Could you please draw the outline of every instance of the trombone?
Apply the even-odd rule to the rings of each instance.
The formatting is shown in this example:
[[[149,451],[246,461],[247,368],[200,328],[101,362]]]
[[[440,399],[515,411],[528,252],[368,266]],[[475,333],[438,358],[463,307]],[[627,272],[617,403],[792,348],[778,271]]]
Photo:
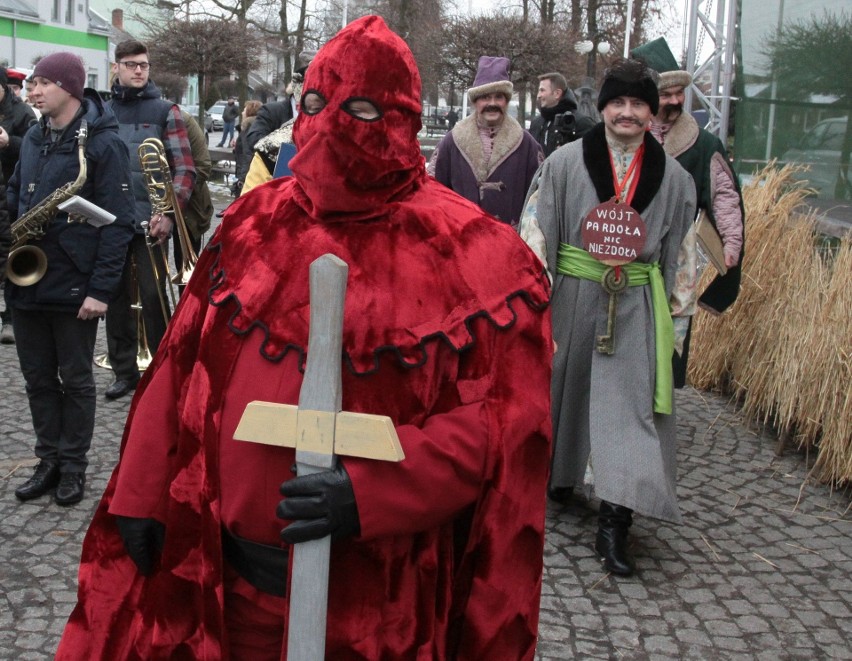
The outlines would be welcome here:
[[[131,254],[130,288],[135,298],[130,307],[136,315],[137,338],[137,353],[136,362],[137,368],[140,373],[145,371],[152,361],[152,357],[147,340],[145,324],[142,309],[141,294],[135,257]],[[107,352],[94,357],[94,364],[99,367],[107,369],[112,369]]]
[[[141,292],[138,280],[138,276],[135,258],[131,256],[132,261],[131,268],[131,287],[135,294],[135,299],[131,306],[136,316],[137,336],[137,368],[140,373],[145,371],[152,361],[152,357],[147,340],[146,331],[141,298]],[[159,296],[163,297],[161,291]]]
[[[145,232],[145,242],[151,265],[158,297],[165,324],[168,325],[170,318],[169,308],[164,297],[162,283],[167,283],[169,295],[173,309],[177,304],[177,297],[174,289],[175,285],[169,269],[168,255],[163,243],[159,243],[149,235],[149,222],[144,220],[141,224]],[[163,268],[163,274],[161,274],[158,262],[158,254]],[[155,252],[155,246],[160,249]]]
[[[166,158],[163,144],[159,139],[152,137],[144,140],[138,147],[138,152],[149,198],[153,214],[169,214],[174,216],[176,234],[181,247],[182,259],[180,265],[176,265],[177,273],[169,278],[171,282],[181,288],[187,284],[198,261],[197,255],[192,245],[189,232],[176,198],[170,169]]]

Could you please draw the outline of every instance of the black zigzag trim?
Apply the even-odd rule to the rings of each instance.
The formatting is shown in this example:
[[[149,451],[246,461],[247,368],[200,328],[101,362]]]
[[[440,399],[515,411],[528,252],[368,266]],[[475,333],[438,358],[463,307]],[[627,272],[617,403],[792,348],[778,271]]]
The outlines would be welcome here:
[[[502,331],[513,327],[517,321],[517,314],[512,304],[512,299],[521,299],[532,311],[539,312],[547,308],[549,300],[537,305],[526,290],[518,290],[506,296],[506,303],[512,313],[512,319],[504,325],[500,325],[487,311],[481,310],[466,317],[464,323],[471,340],[462,346],[456,346],[445,332],[441,331],[423,337],[418,343],[420,357],[412,362],[405,359],[401,350],[396,345],[383,345],[373,350],[373,367],[363,371],[358,371],[348,353],[344,351],[343,361],[350,373],[357,376],[366,376],[377,373],[383,353],[395,355],[399,365],[407,369],[414,369],[424,366],[428,360],[427,343],[442,341],[453,351],[460,354],[469,350],[476,344],[477,339],[473,329],[473,322],[481,317],[487,319],[494,328]],[[208,300],[212,306],[222,308],[231,303],[235,304],[235,310],[228,318],[228,327],[236,336],[245,336],[256,328],[262,329],[263,337],[259,350],[261,357],[271,362],[280,362],[291,350],[299,353],[299,371],[303,373],[307,352],[306,348],[290,342],[277,354],[269,354],[264,348],[271,336],[269,328],[265,323],[256,319],[251,321],[247,328],[241,330],[233,323],[240,314],[243,306],[236,294],[232,293],[217,303],[213,298],[216,291],[225,285],[225,270],[218,267],[221,250],[221,244],[209,245],[205,249],[219,253],[209,270],[211,286],[208,292]]]
[[[260,328],[263,333],[263,340],[260,344],[260,353],[263,358],[272,362],[279,362],[292,350],[298,351],[300,356],[299,363],[300,372],[304,371],[303,366],[307,352],[300,346],[289,342],[280,353],[273,355],[267,353],[263,348],[268,342],[270,338],[270,330],[266,324],[257,320],[253,320],[246,329],[241,329],[234,324],[235,319],[239,316],[243,308],[242,304],[236,294],[232,293],[217,303],[213,298],[216,291],[225,284],[225,270],[219,267],[221,252],[221,243],[213,245],[208,243],[205,250],[218,253],[209,270],[209,276],[212,284],[208,292],[208,300],[211,305],[218,308],[224,308],[233,301],[236,310],[229,316],[227,323],[230,330],[237,336],[243,336],[247,335],[256,328]]]

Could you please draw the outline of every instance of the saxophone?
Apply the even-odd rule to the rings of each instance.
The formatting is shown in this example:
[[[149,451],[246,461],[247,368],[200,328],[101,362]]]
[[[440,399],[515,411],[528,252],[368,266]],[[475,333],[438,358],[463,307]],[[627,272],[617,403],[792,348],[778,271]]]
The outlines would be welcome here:
[[[28,244],[29,241],[37,241],[43,238],[49,224],[57,213],[59,204],[73,197],[84,185],[87,175],[87,164],[85,156],[85,150],[88,132],[86,119],[83,119],[77,133],[79,172],[75,180],[65,184],[35,206],[11,225],[12,244],[6,266],[6,277],[13,283],[19,286],[30,286],[41,280],[47,271],[47,258],[43,250],[37,246]]]

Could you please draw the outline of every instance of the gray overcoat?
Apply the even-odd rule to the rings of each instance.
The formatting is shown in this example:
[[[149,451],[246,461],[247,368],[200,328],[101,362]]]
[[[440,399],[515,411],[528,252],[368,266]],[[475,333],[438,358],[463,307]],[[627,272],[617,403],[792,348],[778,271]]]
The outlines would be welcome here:
[[[556,273],[558,243],[565,242],[582,249],[581,223],[592,208],[613,196],[612,174],[603,125],[599,124],[582,139],[559,149],[544,163],[539,181],[538,222],[545,239],[548,267],[553,277],[552,312],[554,338],[557,344],[553,370],[552,397],[554,451],[551,481],[553,487],[582,485],[586,468],[591,458],[596,496],[653,517],[678,522],[680,518],[676,495],[676,416],[653,413],[655,374],[655,336],[650,286],[631,286],[618,296],[614,338],[615,355],[603,355],[595,349],[596,336],[606,333],[609,296],[600,284]],[[695,191],[689,174],[672,158],[668,156],[650,135],[646,135],[644,160],[632,206],[639,212],[647,227],[647,241],[637,262],[659,262],[664,277],[667,297],[674,287],[679,249],[695,215]]]

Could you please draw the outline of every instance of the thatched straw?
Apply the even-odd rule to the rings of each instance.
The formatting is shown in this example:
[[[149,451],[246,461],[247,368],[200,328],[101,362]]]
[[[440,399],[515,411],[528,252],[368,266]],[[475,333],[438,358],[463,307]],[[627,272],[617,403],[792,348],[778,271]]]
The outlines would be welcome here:
[[[852,240],[842,240],[833,255],[825,256],[816,247],[815,217],[796,212],[809,192],[793,185],[791,166],[779,170],[769,165],[744,189],[747,229],[747,248],[740,296],[733,308],[718,318],[701,311],[695,316],[689,370],[690,380],[695,387],[733,393],[742,402],[745,415],[774,426],[781,432],[791,432],[801,445],[820,444],[815,473],[821,480],[840,484],[852,482],[852,326],[848,312],[852,307],[852,289],[849,276],[852,271]],[[701,288],[716,274],[708,267]]]

